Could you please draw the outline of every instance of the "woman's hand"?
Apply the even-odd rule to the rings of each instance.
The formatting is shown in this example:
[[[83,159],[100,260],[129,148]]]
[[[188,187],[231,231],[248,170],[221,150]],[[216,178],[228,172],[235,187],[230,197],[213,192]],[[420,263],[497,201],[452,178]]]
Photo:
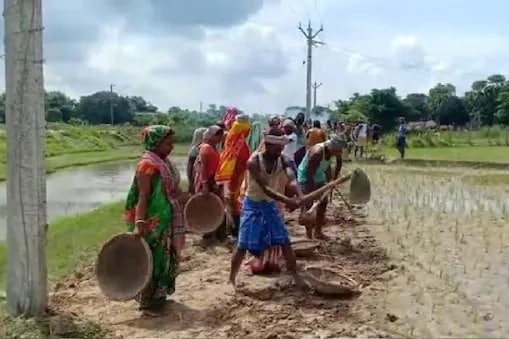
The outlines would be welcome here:
[[[134,233],[136,237],[141,237],[145,235],[147,228],[147,224],[145,220],[140,219],[135,221],[135,228],[133,233]]]

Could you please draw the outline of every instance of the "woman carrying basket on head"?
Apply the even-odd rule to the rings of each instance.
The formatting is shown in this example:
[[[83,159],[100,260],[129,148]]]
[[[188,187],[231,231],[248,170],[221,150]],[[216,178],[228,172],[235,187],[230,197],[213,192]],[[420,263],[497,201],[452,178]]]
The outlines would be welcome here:
[[[126,204],[125,217],[129,231],[134,232],[145,239],[149,245],[152,252],[153,262],[153,274],[150,284],[136,296],[140,309],[145,315],[158,316],[166,302],[167,295],[174,294],[179,258],[185,242],[185,231],[182,210],[179,199],[181,195],[180,185],[180,175],[176,168],[167,158],[173,149],[173,131],[170,127],[162,125],[154,125],[144,129],[142,134],[143,144],[145,151],[142,155],[137,167],[135,176],[129,190]]]

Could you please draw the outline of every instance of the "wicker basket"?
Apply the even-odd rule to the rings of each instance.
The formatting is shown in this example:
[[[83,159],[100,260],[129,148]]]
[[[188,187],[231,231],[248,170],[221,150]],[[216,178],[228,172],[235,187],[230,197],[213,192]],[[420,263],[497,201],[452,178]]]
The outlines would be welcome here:
[[[357,168],[353,171],[350,183],[350,187],[349,200],[351,204],[364,204],[370,202],[371,192],[371,188],[370,181],[366,173],[360,168]]]
[[[311,267],[306,267],[303,276],[304,280],[309,284],[311,288],[319,294],[333,296],[338,296],[346,297],[355,295],[360,293],[360,288],[358,283],[353,279],[335,271],[326,269],[322,267],[315,266]]]
[[[309,240],[295,240],[297,241],[292,241],[291,245],[294,252],[297,257],[309,257],[313,255],[316,248],[317,249],[320,245],[321,244],[317,241]]]
[[[225,221],[225,208],[223,202],[217,195],[210,193],[199,193],[190,198],[185,206],[184,213],[187,228],[190,232],[198,234],[206,234],[215,231]]]
[[[152,255],[149,247],[145,240],[130,233],[123,233],[115,236],[105,243],[99,253],[95,268],[95,274],[100,288],[103,294],[110,299],[118,301],[124,301],[132,299],[149,284],[152,277],[153,263]]]

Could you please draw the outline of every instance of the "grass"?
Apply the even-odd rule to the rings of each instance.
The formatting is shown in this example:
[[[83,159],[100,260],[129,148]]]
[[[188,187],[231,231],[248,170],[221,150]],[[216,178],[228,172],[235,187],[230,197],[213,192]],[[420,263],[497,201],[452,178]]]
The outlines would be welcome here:
[[[100,151],[95,151],[64,154],[46,158],[46,165],[47,173],[52,173],[58,170],[71,167],[81,166],[107,162],[135,159],[139,157],[143,149],[138,145],[134,146],[121,146],[115,149]],[[176,156],[183,156],[187,154],[189,145],[176,144],[172,154]],[[0,163],[0,181],[6,181],[6,164],[1,162]]]
[[[424,148],[408,148],[406,151],[405,158],[413,160],[423,160],[446,161],[486,163],[509,164],[509,146],[478,146],[474,147],[446,147]],[[399,154],[397,150],[393,148],[386,148],[384,152],[389,158],[398,158]]]

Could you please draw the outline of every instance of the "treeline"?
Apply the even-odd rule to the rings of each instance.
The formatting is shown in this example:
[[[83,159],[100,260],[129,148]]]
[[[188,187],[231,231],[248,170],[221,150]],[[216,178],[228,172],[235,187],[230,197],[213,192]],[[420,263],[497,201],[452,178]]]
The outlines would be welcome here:
[[[384,129],[391,129],[396,125],[398,116],[403,116],[409,121],[423,121],[432,120],[439,125],[468,126],[476,127],[483,126],[491,126],[495,124],[509,125],[509,82],[503,75],[495,74],[483,80],[478,80],[473,82],[469,91],[462,95],[458,95],[455,86],[449,83],[439,83],[426,93],[412,93],[403,98],[399,97],[394,87],[383,89],[374,89],[368,94],[363,95],[356,93],[347,100],[339,100],[335,102],[336,109],[333,113],[333,118],[342,120],[355,121],[365,118],[374,123],[376,122],[382,125]]]

